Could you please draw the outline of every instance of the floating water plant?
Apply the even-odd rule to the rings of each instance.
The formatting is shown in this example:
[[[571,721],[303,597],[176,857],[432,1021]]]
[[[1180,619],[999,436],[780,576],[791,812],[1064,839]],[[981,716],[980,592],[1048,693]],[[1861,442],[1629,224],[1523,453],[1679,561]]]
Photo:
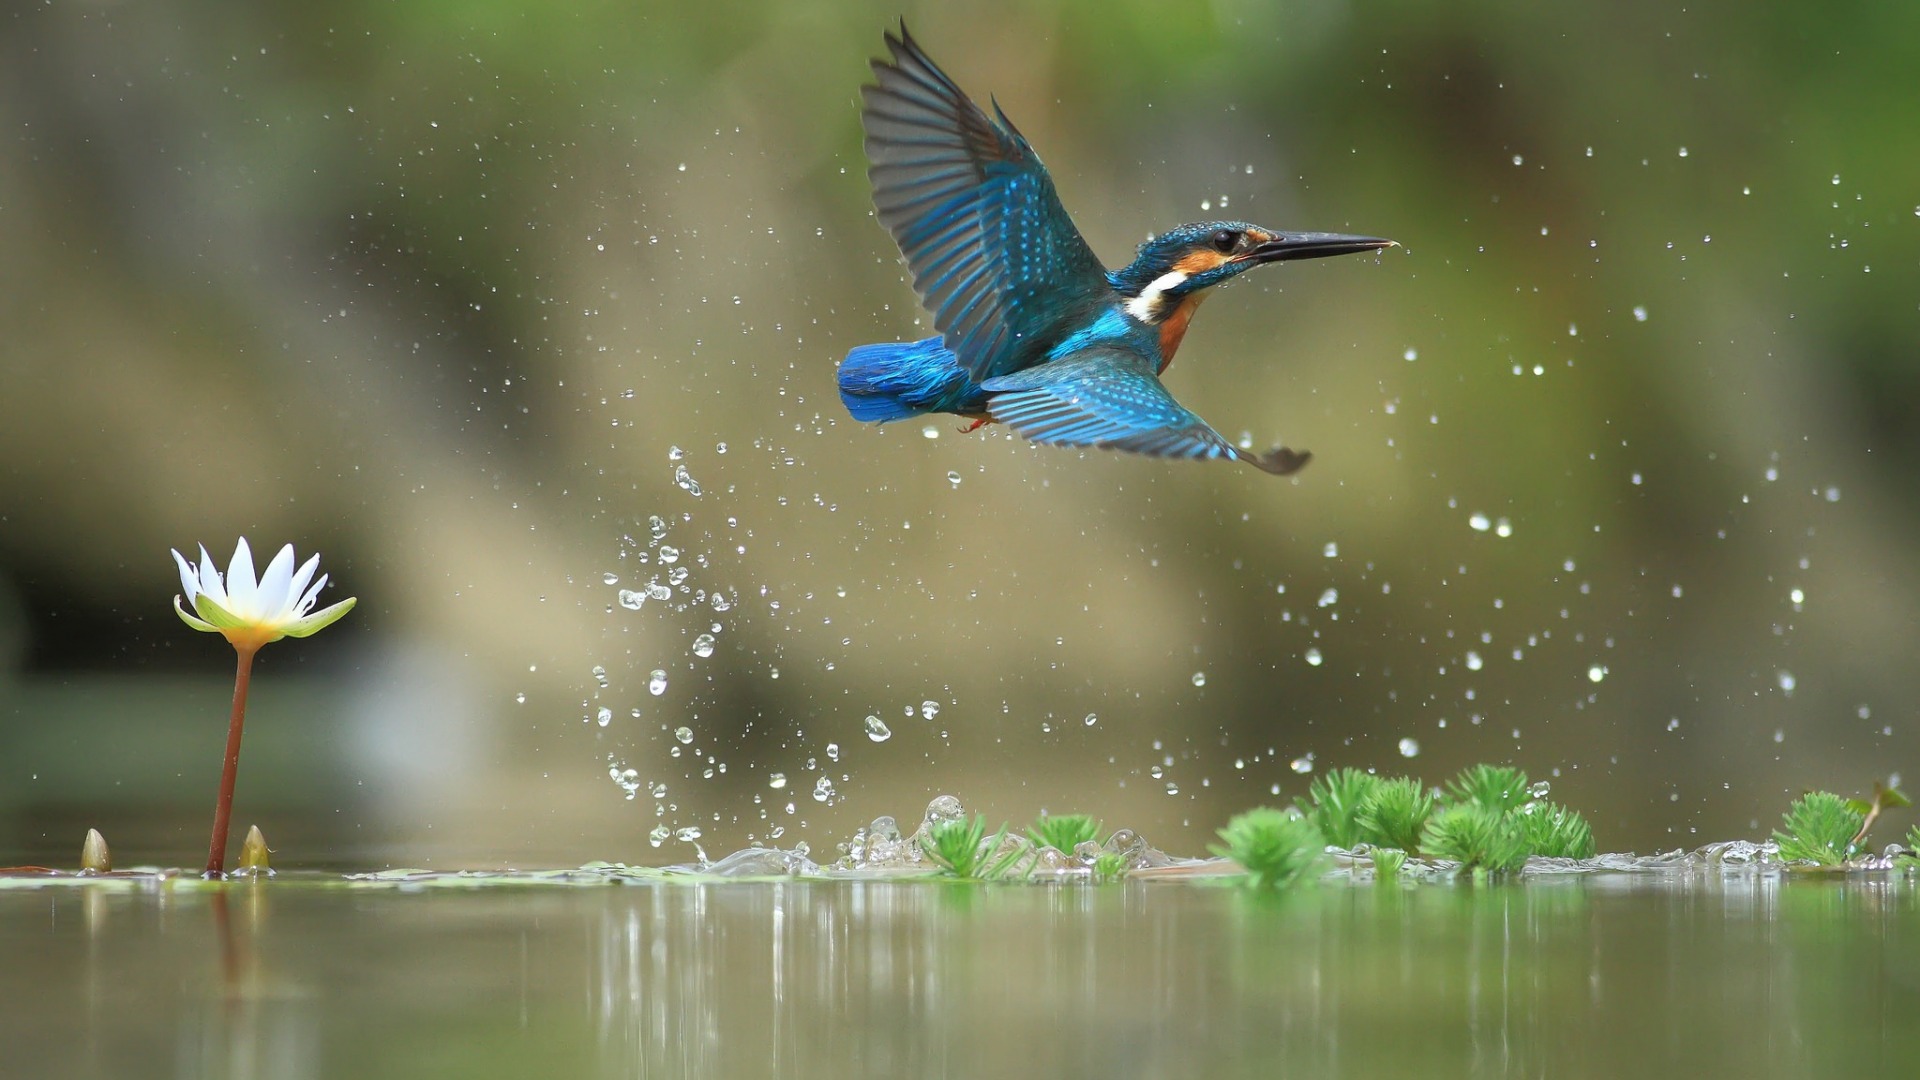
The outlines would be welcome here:
[[[1464,769],[1447,787],[1448,796],[1456,803],[1472,803],[1503,814],[1520,808],[1532,798],[1525,772],[1513,767],[1479,764]]]
[[[261,647],[285,637],[307,637],[338,620],[354,606],[357,598],[348,598],[316,612],[311,610],[329,575],[314,577],[320,556],[314,555],[296,570],[293,545],[284,545],[257,580],[247,539],[241,537],[224,579],[203,545],[196,564],[174,551],[187,606],[177,594],[173,606],[182,621],[195,630],[223,635],[236,650],[238,658],[228,736],[205,876],[216,877],[222,875],[253,656]]]
[[[1526,836],[1517,817],[1477,802],[1470,802],[1442,809],[1429,820],[1422,837],[1421,852],[1429,856],[1458,862],[1465,869],[1495,873],[1513,872],[1523,866],[1529,854]]]
[[[1011,846],[1006,844],[1007,830],[1005,825],[988,841],[985,837],[983,814],[969,820],[962,818],[931,822],[921,832],[919,841],[924,854],[948,875],[965,880],[994,881],[1010,876],[1021,858],[1033,850],[1028,844],[1016,836]]]
[[[1522,838],[1529,854],[1555,858],[1582,859],[1592,858],[1596,853],[1596,845],[1590,826],[1578,812],[1545,800],[1537,800],[1522,807],[1516,814],[1521,828]]]
[[[1811,862],[1821,866],[1839,866],[1857,852],[1854,838],[1862,832],[1866,816],[1852,801],[1830,792],[1816,791],[1804,794],[1793,802],[1783,816],[1782,828],[1772,833],[1781,857],[1790,861]]]
[[[1403,860],[1406,852],[1419,850],[1423,830],[1434,809],[1434,797],[1419,780],[1409,777],[1397,777],[1379,781],[1358,807],[1356,819],[1360,840],[1377,848],[1399,849]]]
[[[1118,881],[1124,874],[1127,868],[1127,857],[1121,852],[1109,850],[1099,852],[1092,863],[1092,875],[1096,883],[1104,884]]]
[[[1258,889],[1286,888],[1310,876],[1324,859],[1326,840],[1315,821],[1297,812],[1261,807],[1236,815],[1218,834],[1223,843],[1210,846],[1210,850],[1239,864],[1246,872],[1249,884]]]
[[[1302,807],[1303,813],[1310,817],[1327,844],[1350,849],[1363,841],[1358,817],[1364,804],[1383,783],[1379,777],[1357,769],[1337,768],[1314,780],[1309,787],[1309,804]]]
[[[1398,876],[1408,857],[1406,850],[1394,848],[1373,848],[1371,855],[1377,882],[1390,881]]]
[[[1028,838],[1037,847],[1046,846],[1071,855],[1081,843],[1097,841],[1101,823],[1091,816],[1082,814],[1056,815],[1041,814],[1028,829]]]
[[[1920,870],[1920,824],[1910,828],[1905,840],[1907,852],[1895,859],[1894,865],[1898,868],[1910,871]]]

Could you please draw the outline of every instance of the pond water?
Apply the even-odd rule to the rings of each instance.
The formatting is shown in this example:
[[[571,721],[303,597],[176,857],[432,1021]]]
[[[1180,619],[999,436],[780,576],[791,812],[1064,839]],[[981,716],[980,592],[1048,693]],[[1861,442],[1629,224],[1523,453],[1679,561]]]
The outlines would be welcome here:
[[[1097,1077],[1621,1077],[1654,1068],[1666,1075],[1820,1077],[1905,1073],[1920,1056],[1920,899],[1912,878],[1874,874],[1832,877],[1747,871],[1529,876],[1507,886],[1327,884],[1279,896],[1189,882],[1132,881],[1098,888],[838,878],[735,881],[566,875],[347,881],[315,875],[212,887],[191,879],[11,880],[0,891],[0,990],[7,1076]]]

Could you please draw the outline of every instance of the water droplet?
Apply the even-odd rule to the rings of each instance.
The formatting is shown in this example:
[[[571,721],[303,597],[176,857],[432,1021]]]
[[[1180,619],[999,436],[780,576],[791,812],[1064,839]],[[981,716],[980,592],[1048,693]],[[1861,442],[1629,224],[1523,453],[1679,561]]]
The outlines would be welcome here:
[[[785,774],[780,772],[774,772],[769,775],[768,781],[771,788],[776,789],[783,789],[787,783],[787,778]]]
[[[662,539],[668,530],[668,526],[665,520],[659,515],[649,515],[649,528],[651,537],[656,541]]]
[[[660,696],[664,694],[668,685],[667,675],[663,669],[655,669],[650,674],[647,689],[651,695]]]
[[[1595,664],[1590,666],[1587,672],[1588,679],[1593,683],[1600,683],[1605,677],[1607,673],[1606,666]]]
[[[674,480],[676,485],[695,497],[702,496],[702,490],[699,484],[692,478],[684,465],[676,466]]]
[[[732,601],[727,596],[716,591],[710,597],[709,602],[714,612],[725,612],[731,609]]]
[[[1408,362],[1416,362],[1418,358],[1417,348],[1409,346],[1405,350],[1403,354],[1404,360]]]
[[[1314,754],[1308,754],[1291,760],[1289,768],[1297,774],[1306,774],[1312,772],[1314,768]]]
[[[650,599],[659,600],[666,600],[671,598],[671,589],[665,584],[655,581],[649,584],[646,590],[646,594]]]
[[[619,580],[618,575],[612,572],[605,572],[603,575],[603,584],[610,586],[618,584]]]
[[[940,704],[932,700],[924,700],[920,706],[920,714],[923,719],[930,720],[934,719],[938,714],[940,710]]]
[[[1090,727],[1096,725],[1098,719],[1097,714],[1089,712],[1084,719],[1084,725]]]
[[[597,709],[596,714],[596,718],[598,726],[603,727],[609,726],[613,715],[612,710],[608,707],[602,706]]]
[[[687,726],[680,726],[675,730],[674,735],[675,739],[682,745],[690,744],[693,741],[694,735],[693,731]]]
[[[1530,799],[1537,801],[1546,799],[1550,794],[1551,786],[1549,781],[1542,780],[1532,783],[1527,789]]]
[[[1782,670],[1776,673],[1776,681],[1783,693],[1790,696],[1797,687],[1797,678],[1789,671]]]
[[[715,649],[715,639],[712,634],[703,632],[694,639],[690,650],[697,656],[703,658],[711,657]]]
[[[950,471],[947,475],[947,479],[951,487],[957,488],[962,483],[962,478],[957,471]]]
[[[608,675],[606,669],[600,665],[596,665],[591,668],[590,673],[600,687],[604,688],[609,685]]]
[[[658,824],[647,834],[651,846],[657,848],[662,846],[666,840],[670,838],[673,832],[664,824]]]
[[[1323,548],[1323,556],[1330,559],[1338,557],[1339,552],[1337,542],[1328,541]]]
[[[891,737],[892,733],[887,724],[877,715],[870,715],[865,718],[864,724],[868,739],[876,743],[885,742]]]
[[[1317,606],[1323,608],[1331,606],[1338,602],[1338,589],[1330,587],[1322,592],[1317,602]]]
[[[822,776],[816,782],[812,797],[815,801],[824,803],[829,801],[836,794],[829,778]]]
[[[1469,517],[1469,525],[1474,531],[1485,532],[1490,528],[1491,522],[1488,516],[1482,512],[1476,511]]]
[[[638,610],[642,607],[645,598],[642,594],[630,589],[620,589],[617,595],[618,601],[621,606],[630,610]]]
[[[1478,671],[1482,669],[1483,665],[1483,661],[1480,655],[1475,651],[1467,651],[1465,659],[1465,665],[1469,671]]]
[[[663,564],[672,564],[678,561],[680,554],[677,548],[663,544],[659,549],[658,554],[659,561]]]
[[[518,692],[514,695],[514,699],[517,704],[524,704],[526,700],[526,696],[525,692]]]
[[[1417,740],[1410,737],[1399,739],[1398,748],[1403,757],[1416,757],[1420,752],[1420,746]]]
[[[1303,654],[1304,660],[1311,666],[1319,667],[1323,662],[1323,657],[1321,651],[1316,647],[1309,647]]]

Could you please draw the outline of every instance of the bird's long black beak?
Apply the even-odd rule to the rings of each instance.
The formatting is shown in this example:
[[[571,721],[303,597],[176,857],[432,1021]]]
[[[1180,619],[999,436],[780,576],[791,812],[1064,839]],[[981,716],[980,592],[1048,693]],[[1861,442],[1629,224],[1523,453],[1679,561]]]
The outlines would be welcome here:
[[[1276,236],[1244,253],[1240,258],[1262,264],[1273,262],[1360,253],[1398,246],[1397,242],[1383,238],[1325,233],[1290,233]]]

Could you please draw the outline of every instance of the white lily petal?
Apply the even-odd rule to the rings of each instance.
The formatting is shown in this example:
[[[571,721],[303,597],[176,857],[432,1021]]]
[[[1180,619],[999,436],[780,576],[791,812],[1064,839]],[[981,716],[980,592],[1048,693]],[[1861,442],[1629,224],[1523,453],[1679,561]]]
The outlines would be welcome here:
[[[212,559],[203,543],[200,547],[200,559],[198,566],[200,581],[199,593],[212,595],[224,603],[227,598],[226,590]]]
[[[257,602],[260,611],[264,617],[271,619],[283,618],[291,612],[289,588],[294,561],[294,550],[292,544],[286,544],[272,559],[262,574],[258,585]]]
[[[251,617],[258,614],[256,599],[257,586],[252,555],[246,539],[243,535],[238,540],[233,558],[229,566],[226,579],[228,610],[243,618]]]
[[[282,629],[285,636],[299,638],[308,637],[336,621],[354,607],[358,598],[350,597],[312,614],[285,625]]]
[[[303,614],[304,610],[301,606],[305,592],[316,571],[320,556],[316,553],[309,558],[292,577],[287,594],[289,602],[288,611],[297,614]]]
[[[303,596],[295,606],[295,612],[302,617],[311,609],[317,598],[318,594],[328,582],[329,574],[321,574],[319,578]]]
[[[185,595],[189,602],[199,592],[199,585],[197,571],[175,548],[172,553],[177,563]]]

